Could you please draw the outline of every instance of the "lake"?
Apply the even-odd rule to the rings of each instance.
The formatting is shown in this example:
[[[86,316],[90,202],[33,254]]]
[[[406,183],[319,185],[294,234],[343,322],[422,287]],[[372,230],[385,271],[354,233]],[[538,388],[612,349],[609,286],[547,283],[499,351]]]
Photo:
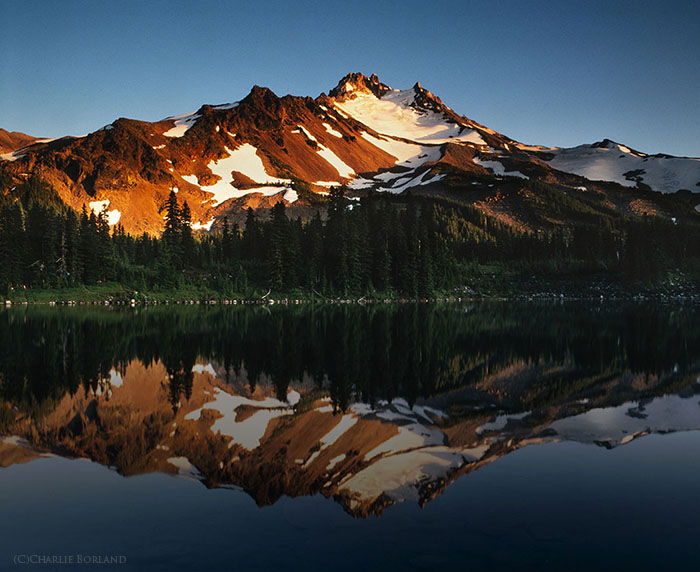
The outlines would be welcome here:
[[[700,312],[695,304],[584,302],[493,302],[438,304],[216,306],[94,307],[13,307],[0,312],[0,569],[35,570],[433,570],[446,567],[479,570],[697,570],[700,562],[696,545],[700,527]]]

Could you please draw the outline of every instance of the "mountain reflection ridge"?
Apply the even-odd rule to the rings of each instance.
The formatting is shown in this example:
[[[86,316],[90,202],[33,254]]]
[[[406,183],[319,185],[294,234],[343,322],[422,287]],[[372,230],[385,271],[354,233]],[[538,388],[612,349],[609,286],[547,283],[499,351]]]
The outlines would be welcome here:
[[[48,454],[88,458],[128,475],[159,471],[200,481],[209,487],[233,486],[242,488],[263,506],[282,497],[319,494],[336,499],[353,516],[378,514],[391,504],[407,500],[424,504],[442,492],[455,479],[528,444],[573,440],[613,448],[646,434],[700,429],[700,361],[696,309],[654,306],[588,308],[580,305],[479,304],[471,306],[312,307],[301,309],[194,309],[124,313],[105,310],[26,309],[0,312],[0,448],[0,466],[8,466]]]

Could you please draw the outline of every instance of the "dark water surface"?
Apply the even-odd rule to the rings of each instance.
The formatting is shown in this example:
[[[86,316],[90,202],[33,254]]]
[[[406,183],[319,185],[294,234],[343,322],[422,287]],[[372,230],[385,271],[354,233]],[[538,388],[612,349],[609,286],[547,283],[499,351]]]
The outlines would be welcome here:
[[[239,307],[162,307],[121,311],[104,308],[13,308],[0,312],[0,569],[35,570],[105,569],[128,570],[433,570],[445,567],[478,570],[697,570],[700,566],[697,544],[700,526],[700,308],[682,304],[502,303],[454,305]]]

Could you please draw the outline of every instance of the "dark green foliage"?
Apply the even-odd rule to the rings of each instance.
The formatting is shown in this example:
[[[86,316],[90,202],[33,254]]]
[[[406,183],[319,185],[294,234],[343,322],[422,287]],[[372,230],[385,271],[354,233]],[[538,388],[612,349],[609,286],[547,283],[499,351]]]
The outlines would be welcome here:
[[[346,198],[343,188],[332,188],[325,206],[325,219],[320,211],[308,221],[289,218],[284,203],[275,204],[266,220],[249,208],[243,229],[222,218],[213,232],[196,236],[192,233],[190,209],[186,202],[181,205],[173,191],[164,205],[165,223],[161,238],[127,235],[119,224],[110,230],[104,214],[76,213],[62,205],[51,188],[34,177],[11,189],[9,180],[0,179],[0,293],[10,289],[70,287],[112,281],[136,291],[178,288],[185,286],[205,287],[225,295],[263,296],[269,289],[277,294],[299,292],[324,296],[392,295],[415,298],[464,287],[472,279],[473,265],[513,265],[552,275],[567,266],[618,273],[633,281],[650,281],[677,267],[697,268],[700,255],[700,226],[691,219],[681,222],[652,217],[625,220],[597,210],[559,190],[537,183],[529,183],[557,212],[578,214],[573,226],[552,226],[537,232],[521,232],[486,215],[478,208],[411,196],[370,195],[359,201]],[[296,185],[303,194],[308,191],[300,181]]]
[[[2,401],[14,403],[18,411],[39,418],[68,392],[87,391],[109,377],[112,367],[121,373],[135,359],[146,365],[161,362],[168,373],[167,385],[173,409],[191,397],[194,363],[212,361],[226,368],[234,377],[244,370],[250,385],[272,383],[283,400],[291,383],[309,378],[330,395],[339,410],[356,400],[370,403],[402,396],[413,402],[420,397],[447,395],[450,401],[462,400],[466,410],[474,414],[473,399],[492,403],[499,398],[484,381],[503,370],[545,364],[545,368],[529,381],[518,373],[513,393],[522,397],[522,410],[588,397],[595,399],[607,392],[618,404],[629,400],[632,389],[655,388],[660,394],[679,381],[695,393],[700,335],[697,325],[700,309],[692,304],[673,306],[649,304],[617,303],[593,307],[587,302],[561,305],[549,303],[487,302],[480,304],[408,304],[257,306],[156,306],[134,312],[110,308],[13,308],[0,313],[0,429],[14,419],[15,413],[2,408]],[[611,392],[610,379],[618,379],[617,388]],[[641,373],[648,383],[637,383]]]

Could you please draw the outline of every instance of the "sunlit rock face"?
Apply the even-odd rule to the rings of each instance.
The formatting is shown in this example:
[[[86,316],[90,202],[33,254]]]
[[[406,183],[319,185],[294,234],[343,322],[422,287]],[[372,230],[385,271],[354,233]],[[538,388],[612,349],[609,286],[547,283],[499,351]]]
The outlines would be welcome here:
[[[526,445],[570,440],[612,449],[649,434],[700,429],[700,358],[697,353],[696,310],[650,314],[633,310],[601,315],[555,308],[543,310],[540,317],[551,329],[528,325],[533,311],[455,306],[434,310],[416,308],[301,311],[226,310],[148,311],[132,315],[101,311],[3,313],[0,328],[0,468],[50,455],[91,459],[126,476],[157,471],[200,482],[209,487],[241,487],[262,506],[282,497],[320,494],[338,501],[352,516],[378,514],[394,503],[408,501],[423,504],[440,494],[455,479]],[[581,347],[583,322],[617,344]],[[660,337],[658,352],[635,353],[639,340],[654,330]],[[331,323],[350,334],[332,351],[335,335],[325,335]],[[367,348],[402,348],[389,360]],[[298,323],[305,323],[316,336],[297,338]],[[39,356],[30,367],[21,357],[28,350]],[[354,337],[381,323],[361,344]],[[407,348],[420,349],[421,360],[411,361]],[[633,330],[611,324],[635,323]],[[312,356],[312,345],[323,351]]]
[[[66,206],[105,213],[110,226],[121,225],[131,234],[160,234],[163,226],[162,205],[172,190],[191,207],[193,230],[205,232],[220,229],[224,218],[242,223],[247,207],[264,213],[277,203],[284,203],[293,217],[310,218],[321,209],[330,187],[343,187],[356,198],[371,192],[441,196],[473,207],[509,226],[534,230],[580,222],[576,216],[563,214],[546,192],[526,183],[530,181],[552,185],[574,199],[621,216],[656,214],[672,218],[690,215],[696,199],[676,201],[650,192],[697,194],[700,181],[700,159],[644,154],[609,140],[566,149],[522,144],[451,109],[441,99],[418,83],[407,89],[395,89],[381,82],[377,76],[352,73],[342,78],[336,87],[316,97],[286,95],[281,97],[266,87],[255,86],[234,103],[200,105],[199,109],[152,122],[120,118],[85,135],[43,139],[0,129],[0,165],[9,178],[9,187],[22,191],[29,175],[35,175],[52,187]]]

